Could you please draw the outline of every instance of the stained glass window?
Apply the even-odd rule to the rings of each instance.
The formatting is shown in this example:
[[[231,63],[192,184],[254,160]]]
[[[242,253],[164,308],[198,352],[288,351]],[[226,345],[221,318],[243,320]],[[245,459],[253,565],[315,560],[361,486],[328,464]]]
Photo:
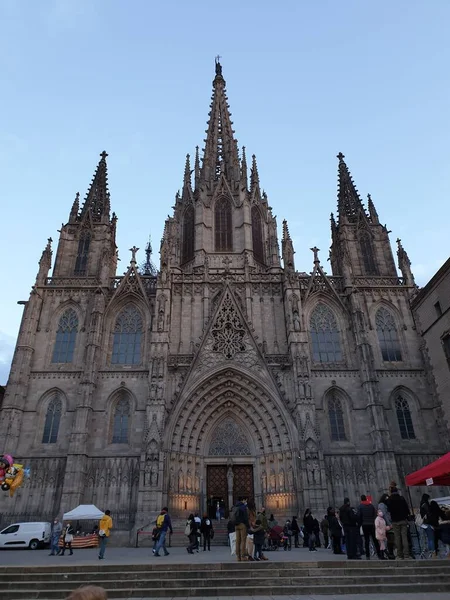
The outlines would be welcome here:
[[[121,398],[117,403],[114,410],[113,425],[112,443],[121,443],[125,444],[128,443],[128,430],[130,411],[130,404],[127,398]]]
[[[415,433],[408,401],[400,395],[398,395],[395,400],[395,405],[397,417],[398,422],[402,439],[415,439],[416,437]]]
[[[259,209],[255,206],[253,206],[251,211],[252,225],[253,251],[255,259],[263,263],[264,261],[264,250],[263,245],[262,226],[262,222],[261,215]]]
[[[194,238],[195,232],[194,213],[194,209],[192,205],[186,209],[184,214],[183,221],[183,233],[182,256],[182,262],[186,262],[190,260],[194,257]]]
[[[374,259],[374,255],[372,241],[370,234],[367,232],[362,232],[359,237],[360,246],[361,250],[364,267],[365,275],[378,275],[377,267]]]
[[[70,363],[73,361],[73,357],[78,329],[78,317],[75,311],[71,308],[70,308],[64,312],[59,321],[54,348],[53,350],[52,363]]]
[[[55,394],[50,401],[48,405],[45,420],[42,443],[56,443],[58,435],[59,428],[62,410],[62,403],[57,394]]]
[[[141,364],[141,346],[143,330],[143,326],[141,314],[133,304],[130,304],[122,310],[117,319],[113,333],[113,347],[111,364],[133,365]]]
[[[395,321],[391,313],[386,308],[382,307],[377,311],[375,321],[378,338],[382,355],[383,361],[394,362],[402,361],[401,347]]]
[[[77,276],[86,276],[87,272],[88,253],[91,239],[91,235],[89,231],[83,231],[80,236],[74,274]]]
[[[230,201],[226,198],[222,197],[217,202],[215,208],[215,249],[219,252],[223,252],[232,251],[232,214]]]
[[[341,341],[336,319],[334,313],[324,303],[319,303],[312,313],[310,320],[310,330],[312,342],[313,361],[321,363],[334,363],[342,361]]]
[[[343,410],[341,400],[333,394],[328,400],[328,411],[330,427],[331,437],[332,441],[345,441],[346,439]]]

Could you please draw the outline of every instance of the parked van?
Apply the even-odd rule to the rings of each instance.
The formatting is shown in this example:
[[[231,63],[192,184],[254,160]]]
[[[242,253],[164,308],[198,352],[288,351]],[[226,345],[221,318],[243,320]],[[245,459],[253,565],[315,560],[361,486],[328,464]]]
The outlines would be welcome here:
[[[51,523],[47,522],[29,522],[25,523],[16,523],[11,525],[0,531],[0,548],[13,548],[24,547],[34,550],[50,542],[51,530]]]

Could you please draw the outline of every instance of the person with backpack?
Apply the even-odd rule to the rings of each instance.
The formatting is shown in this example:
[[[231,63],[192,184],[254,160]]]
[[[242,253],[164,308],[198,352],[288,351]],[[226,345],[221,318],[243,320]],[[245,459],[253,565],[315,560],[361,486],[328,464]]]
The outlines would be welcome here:
[[[246,559],[246,554],[247,532],[249,528],[249,518],[246,498],[240,497],[232,512],[232,520],[235,524],[236,542],[236,554],[238,562]]]
[[[307,539],[310,553],[317,550],[315,546],[316,542],[316,538],[315,529],[316,527],[315,520],[309,508],[307,508],[304,514],[303,522],[305,534],[305,541],[307,537]]]
[[[188,538],[190,543],[186,549],[189,554],[193,554],[194,550],[198,548],[198,538],[197,540],[198,525],[193,514],[190,514],[186,523],[185,530],[185,534]]]
[[[351,506],[350,500],[347,496],[344,500],[344,503],[339,510],[339,518],[344,530],[347,558],[350,560],[357,560],[361,558],[358,555],[358,540],[360,524],[359,524],[357,511]]]
[[[208,551],[210,551],[210,542],[214,535],[214,531],[213,527],[212,522],[205,512],[201,521],[200,527],[200,531],[203,536],[203,550],[206,551],[206,546],[208,547]]]
[[[172,535],[173,531],[170,517],[168,513],[168,507],[163,507],[160,514],[157,518],[156,526],[159,531],[159,538],[157,542],[154,554],[155,557],[160,557],[159,550],[163,549],[165,557],[170,554],[167,550],[165,541],[166,541],[167,530],[168,532],[169,530]]]
[[[377,517],[377,511],[372,503],[367,498],[364,494],[361,497],[361,502],[358,511],[358,520],[361,525],[364,537],[366,559],[370,561],[370,538],[372,539],[378,558],[381,559],[380,546],[379,542],[375,534],[375,521]]]

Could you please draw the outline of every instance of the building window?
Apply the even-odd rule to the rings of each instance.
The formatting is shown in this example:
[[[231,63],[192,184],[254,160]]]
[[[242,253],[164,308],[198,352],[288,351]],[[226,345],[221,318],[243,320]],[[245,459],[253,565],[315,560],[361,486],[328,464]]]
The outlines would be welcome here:
[[[218,252],[225,252],[232,251],[232,214],[230,201],[226,198],[220,198],[217,202],[215,208],[215,250]]]
[[[58,435],[59,428],[62,410],[62,403],[56,394],[48,404],[45,420],[42,442],[46,444],[56,443]]]
[[[325,304],[319,303],[312,313],[310,320],[310,329],[312,341],[312,345],[313,361],[321,363],[336,363],[342,361],[341,341],[336,319],[334,314]]]
[[[447,361],[449,367],[450,369],[450,334],[446,334],[442,339],[442,342],[444,351]]]
[[[372,242],[372,238],[368,232],[362,232],[359,237],[361,252],[363,261],[364,269],[366,275],[378,275],[378,272],[374,257],[373,247]]]
[[[141,347],[143,328],[142,318],[140,313],[134,305],[130,304],[124,308],[117,318],[113,334],[113,347],[111,363],[125,365],[136,365],[141,363]]]
[[[91,239],[91,235],[89,231],[82,231],[80,236],[74,274],[77,276],[86,276],[87,272],[88,253]]]
[[[194,238],[195,232],[194,213],[194,209],[192,205],[186,209],[184,214],[183,221],[183,232],[182,255],[182,262],[186,262],[192,260],[194,256]]]
[[[75,311],[71,308],[64,312],[59,321],[54,348],[53,350],[52,363],[70,363],[73,361],[73,357],[78,329],[78,317]]]
[[[341,400],[333,394],[328,401],[328,411],[330,427],[331,437],[331,441],[346,441],[347,439],[345,431],[343,410]]]
[[[437,317],[443,316],[442,315],[442,309],[439,301],[437,301],[434,305],[435,310]]]
[[[130,410],[130,404],[127,398],[121,398],[115,406],[113,421],[112,443],[128,444],[128,430]]]
[[[377,311],[376,316],[375,323],[383,361],[390,362],[398,362],[402,361],[401,348],[395,321],[391,313],[383,307]]]
[[[416,439],[415,433],[408,401],[400,395],[396,397],[395,403],[396,413],[402,439]]]
[[[263,245],[262,226],[262,222],[261,215],[259,209],[255,206],[253,206],[251,211],[252,225],[252,229],[253,249],[254,257],[258,262],[264,263],[264,250]]]

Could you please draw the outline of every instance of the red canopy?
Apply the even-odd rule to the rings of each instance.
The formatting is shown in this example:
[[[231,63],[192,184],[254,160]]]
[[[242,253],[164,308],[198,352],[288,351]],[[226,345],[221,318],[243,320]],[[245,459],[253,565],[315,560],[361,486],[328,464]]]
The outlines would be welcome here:
[[[405,479],[407,486],[445,485],[450,485],[450,452],[440,458],[415,472],[407,475]]]

